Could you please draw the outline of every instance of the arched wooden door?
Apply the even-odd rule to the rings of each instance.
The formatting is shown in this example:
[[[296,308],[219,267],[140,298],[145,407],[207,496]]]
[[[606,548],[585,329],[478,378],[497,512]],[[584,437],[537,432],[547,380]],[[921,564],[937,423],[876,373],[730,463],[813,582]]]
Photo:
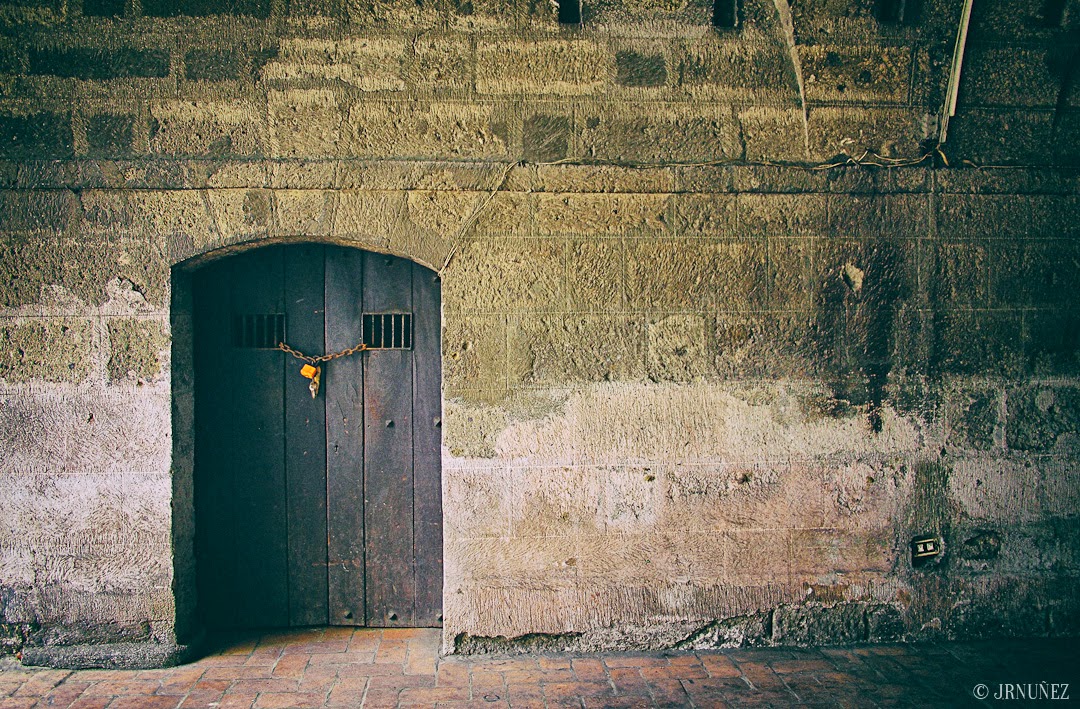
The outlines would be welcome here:
[[[435,272],[400,258],[332,246],[295,245],[265,247],[206,266],[194,278],[195,372],[195,478],[196,556],[200,612],[211,628],[304,626],[308,625],[439,626],[442,620],[440,285]],[[371,350],[324,363],[316,398],[299,370],[304,363],[275,348],[281,340],[299,351],[320,356],[366,342]]]

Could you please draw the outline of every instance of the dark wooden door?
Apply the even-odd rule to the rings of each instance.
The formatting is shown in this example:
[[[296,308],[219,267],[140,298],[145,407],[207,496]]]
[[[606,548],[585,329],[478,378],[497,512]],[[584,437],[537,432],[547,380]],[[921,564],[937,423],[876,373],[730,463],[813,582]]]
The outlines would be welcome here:
[[[195,483],[196,549],[199,603],[204,622],[214,628],[304,626],[308,625],[439,626],[442,618],[440,290],[435,273],[404,259],[327,245],[269,246],[225,259],[201,269],[194,278],[195,366]],[[304,363],[274,348],[282,340],[297,350],[316,355],[343,350],[364,341],[373,349],[323,364],[319,394],[313,399],[299,370]]]

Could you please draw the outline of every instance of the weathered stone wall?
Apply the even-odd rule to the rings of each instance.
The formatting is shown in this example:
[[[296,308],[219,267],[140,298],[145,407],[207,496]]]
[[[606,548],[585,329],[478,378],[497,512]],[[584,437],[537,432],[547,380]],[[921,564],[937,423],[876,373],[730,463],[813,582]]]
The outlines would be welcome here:
[[[194,635],[191,542],[191,361],[185,273],[203,258],[271,242],[315,240],[404,255],[443,274],[445,593],[446,650],[516,647],[655,647],[1078,632],[1078,284],[1080,280],[1076,109],[1069,63],[1077,17],[1043,18],[994,2],[974,18],[961,104],[935,168],[931,160],[959,12],[952,3],[924,1],[917,23],[880,24],[870,4],[742,2],[739,30],[712,30],[706,4],[585,4],[585,29],[557,28],[550,5],[364,6],[247,1],[218,16],[210,3],[31,0],[0,8],[0,619],[8,646],[187,641]],[[922,532],[944,537],[945,556],[923,569],[911,568],[909,541]],[[836,156],[916,162],[905,168],[821,167]],[[955,169],[963,161],[1024,164],[1023,168]]]

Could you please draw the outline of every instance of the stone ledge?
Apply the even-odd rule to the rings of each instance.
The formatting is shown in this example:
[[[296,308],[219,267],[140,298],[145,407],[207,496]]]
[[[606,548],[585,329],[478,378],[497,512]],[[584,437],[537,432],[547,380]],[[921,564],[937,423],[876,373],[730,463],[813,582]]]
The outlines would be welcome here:
[[[21,658],[23,666],[37,666],[68,669],[150,669],[170,667],[189,662],[195,659],[202,640],[200,636],[195,642],[188,644],[164,643],[151,641],[69,645],[24,646]]]

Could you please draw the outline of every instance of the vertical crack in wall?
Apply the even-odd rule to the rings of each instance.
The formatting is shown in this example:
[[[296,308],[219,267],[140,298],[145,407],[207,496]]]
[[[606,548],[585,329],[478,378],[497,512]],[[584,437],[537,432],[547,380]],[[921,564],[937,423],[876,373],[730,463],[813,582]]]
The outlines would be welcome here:
[[[811,157],[808,114],[808,109],[801,66],[801,62],[796,45],[793,18],[788,0],[774,0],[774,4],[777,10],[798,88],[800,104],[802,111],[805,155],[808,161]]]

